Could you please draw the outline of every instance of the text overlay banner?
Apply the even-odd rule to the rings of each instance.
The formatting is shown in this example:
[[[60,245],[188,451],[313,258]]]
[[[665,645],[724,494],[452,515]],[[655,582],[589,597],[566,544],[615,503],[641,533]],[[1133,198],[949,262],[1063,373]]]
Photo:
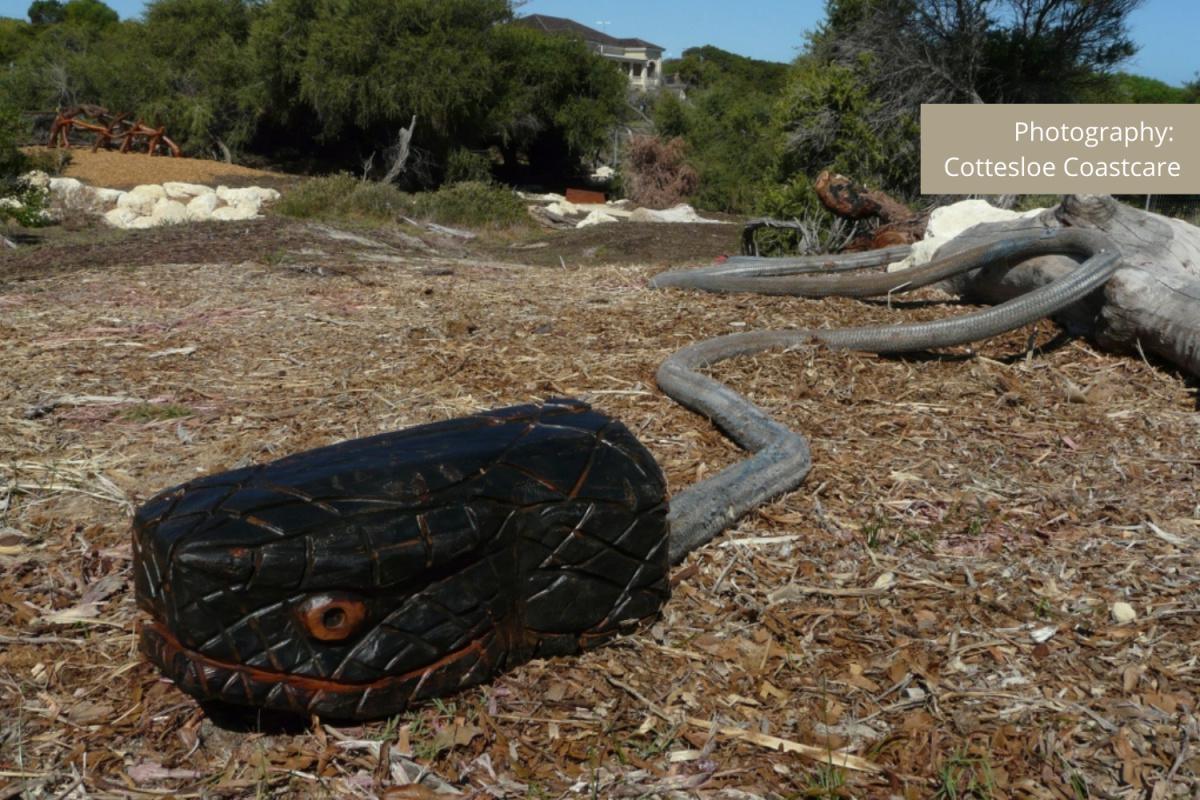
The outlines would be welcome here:
[[[1200,104],[1090,104],[964,105],[926,104],[921,107],[921,191],[925,194],[1200,194]]]

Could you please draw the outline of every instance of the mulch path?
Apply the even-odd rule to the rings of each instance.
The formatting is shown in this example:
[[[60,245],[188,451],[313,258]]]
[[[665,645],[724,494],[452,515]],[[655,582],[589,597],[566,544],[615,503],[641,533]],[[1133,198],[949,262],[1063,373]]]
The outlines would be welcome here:
[[[566,231],[526,233],[515,243],[505,243],[486,240],[471,244],[471,250],[478,255],[542,266],[570,269],[577,267],[622,263],[629,264],[662,265],[709,263],[718,255],[733,256],[739,253],[741,225],[737,224],[619,222]]]
[[[128,528],[132,508],[158,489],[193,476],[372,433],[555,395],[581,396],[626,422],[657,457],[675,492],[742,457],[717,431],[658,392],[653,371],[670,352],[700,338],[753,328],[842,325],[932,318],[962,310],[942,303],[890,309],[885,304],[648,291],[655,268],[639,264],[519,264],[520,257],[449,259],[400,246],[361,245],[317,232],[256,250],[254,227],[185,258],[106,260],[16,281],[0,271],[0,638],[0,795],[118,797],[183,796],[426,797],[427,789],[403,786],[429,769],[471,797],[1194,797],[1200,789],[1200,568],[1200,420],[1195,393],[1176,375],[1136,358],[1102,354],[1083,341],[1062,340],[1048,323],[935,357],[889,358],[808,349],[723,363],[717,375],[812,441],[815,469],[799,490],[761,507],[675,571],[673,597],[658,621],[584,657],[532,662],[492,682],[384,722],[352,727],[250,720],[249,731],[206,714],[137,656]],[[1137,617],[1123,624],[1113,617],[1115,603],[1128,603]]]
[[[207,222],[162,227],[143,231],[118,230],[91,219],[85,229],[70,231],[57,226],[24,230],[14,238],[26,245],[5,253],[0,265],[0,281],[16,282],[93,269],[116,269],[166,263],[209,263],[216,261],[268,260],[308,241],[303,224],[276,217],[234,222]]]

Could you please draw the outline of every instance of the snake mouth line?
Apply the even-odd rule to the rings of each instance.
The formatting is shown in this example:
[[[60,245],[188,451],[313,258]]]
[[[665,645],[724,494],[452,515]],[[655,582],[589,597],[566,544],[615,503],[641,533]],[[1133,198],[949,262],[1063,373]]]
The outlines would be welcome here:
[[[344,707],[355,717],[362,713],[361,708],[367,697],[397,693],[416,696],[429,675],[443,670],[468,672],[487,655],[484,640],[477,640],[429,665],[403,674],[391,675],[370,682],[354,683],[278,672],[212,658],[185,646],[159,621],[153,620],[142,624],[139,641],[141,651],[182,689],[197,698],[241,704],[260,705],[304,713],[318,703],[337,695],[351,704]]]

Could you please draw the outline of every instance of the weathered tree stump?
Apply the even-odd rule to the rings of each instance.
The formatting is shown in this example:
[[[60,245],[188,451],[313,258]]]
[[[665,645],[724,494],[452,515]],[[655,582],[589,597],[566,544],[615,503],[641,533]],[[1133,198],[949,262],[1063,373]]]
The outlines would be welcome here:
[[[824,206],[837,215],[854,220],[875,216],[879,217],[882,224],[909,220],[917,215],[906,206],[880,190],[872,190],[845,176],[825,170],[819,174],[813,185],[814,190]]]
[[[825,208],[836,215],[852,220],[860,220],[872,217],[877,217],[881,225],[869,234],[847,245],[846,251],[870,250],[899,245],[911,244],[922,239],[929,215],[915,212],[883,191],[870,189],[845,176],[825,170],[819,175],[813,185],[814,191]]]
[[[937,251],[937,259],[1030,229],[1072,227],[1102,230],[1122,252],[1123,265],[1096,295],[1069,308],[1058,318],[1071,332],[1091,337],[1103,347],[1124,352],[1140,351],[1157,355],[1193,375],[1200,376],[1200,227],[1125,205],[1108,196],[1066,196],[1060,204],[1037,217],[998,223],[982,223],[959,235]],[[950,283],[958,293],[975,300],[995,304],[1047,283],[1073,269],[1077,263],[1070,256],[1040,256],[1015,264],[996,264],[955,278]]]

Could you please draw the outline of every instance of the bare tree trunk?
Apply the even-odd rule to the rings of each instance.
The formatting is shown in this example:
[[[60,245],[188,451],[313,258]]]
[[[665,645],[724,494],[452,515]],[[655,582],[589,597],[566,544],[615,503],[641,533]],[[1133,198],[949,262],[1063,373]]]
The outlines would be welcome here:
[[[1107,349],[1153,353],[1194,375],[1200,375],[1200,228],[1179,220],[1135,209],[1108,196],[1066,196],[1061,204],[1036,218],[976,225],[939,249],[937,258],[959,252],[984,241],[1001,239],[1032,228],[1078,227],[1102,230],[1121,250],[1123,265],[1098,295],[1068,309],[1062,320],[1071,331],[1090,336]],[[954,288],[963,294],[988,303],[999,302],[1048,282],[1074,268],[1075,262],[1066,256],[1043,256],[1012,265],[999,265],[972,272],[954,281]]]
[[[398,135],[396,144],[387,150],[386,154],[389,164],[387,171],[382,179],[382,183],[391,183],[405,171],[411,151],[411,141],[417,121],[417,116],[414,114],[407,128],[401,128]]]

